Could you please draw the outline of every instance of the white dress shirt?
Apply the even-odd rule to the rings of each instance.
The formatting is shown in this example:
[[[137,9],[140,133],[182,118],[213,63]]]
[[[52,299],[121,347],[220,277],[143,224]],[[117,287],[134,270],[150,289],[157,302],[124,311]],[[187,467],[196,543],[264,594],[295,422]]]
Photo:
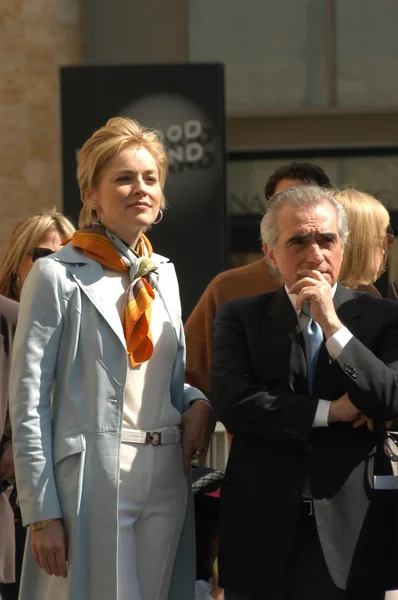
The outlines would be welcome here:
[[[331,359],[336,360],[344,348],[354,335],[344,326],[336,332],[327,340],[325,345]],[[317,410],[314,418],[313,427],[324,427],[328,426],[328,419],[331,401],[319,399]],[[285,286],[286,292],[297,314],[300,331],[303,330],[308,321],[308,317],[301,312],[301,310],[297,311],[296,306],[297,294],[289,294],[287,287]],[[332,296],[333,298],[338,284],[335,283],[332,288]]]

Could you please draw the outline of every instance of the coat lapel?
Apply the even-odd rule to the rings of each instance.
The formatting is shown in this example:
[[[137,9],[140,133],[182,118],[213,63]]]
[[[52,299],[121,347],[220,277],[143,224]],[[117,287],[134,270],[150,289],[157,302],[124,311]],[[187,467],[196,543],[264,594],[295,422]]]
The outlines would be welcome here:
[[[79,286],[116,334],[126,349],[126,343],[122,324],[120,316],[116,306],[108,300],[109,296],[109,281],[105,278],[102,266],[98,262],[93,265],[86,265],[79,268],[71,268],[70,270],[73,277]]]
[[[109,283],[104,275],[104,271],[102,265],[95,261],[85,256],[82,251],[76,250],[70,243],[59,252],[54,255],[54,259],[65,264],[69,273],[118,337],[124,348],[126,349],[126,343],[121,320],[116,306],[108,300],[109,296],[108,289]]]
[[[108,301],[109,296],[108,291],[109,283],[105,277],[103,267],[97,262],[87,257],[80,251],[69,244],[59,252],[54,255],[54,259],[67,264],[68,270],[73,278],[115,333],[126,350],[126,343],[121,320],[117,308],[113,303]],[[159,278],[157,289],[163,301],[178,339],[180,335],[181,317],[178,284],[173,263],[168,262],[167,258],[154,253],[151,258],[158,268]]]
[[[355,291],[348,289],[339,284],[338,283],[334,299],[335,308],[338,316],[341,321],[350,331],[355,337],[360,337],[365,327],[363,311],[362,310],[358,295]]]
[[[261,355],[261,364],[259,368],[269,368],[274,370],[272,378],[282,379],[286,377],[285,368],[287,355],[290,359],[289,370],[289,383],[292,390],[301,393],[308,393],[307,366],[302,335],[299,329],[297,315],[283,287],[276,291],[271,300],[265,303],[262,310],[262,320],[260,328],[260,333],[262,340],[261,345],[267,344],[267,340],[275,340],[274,346],[266,345],[264,351]],[[364,328],[363,314],[354,291],[349,290],[338,284],[334,297],[334,304],[338,315],[343,324],[349,329],[354,336],[360,338]],[[323,343],[318,359],[314,381],[314,395],[321,393],[321,397],[325,399],[335,398],[340,391],[339,367],[331,360],[325,345]],[[324,382],[326,378],[329,383],[328,391],[325,388]]]
[[[265,364],[269,364],[282,379],[287,379],[292,390],[304,393],[307,388],[306,378],[307,370],[302,336],[299,330],[297,315],[283,287],[276,291],[271,301],[264,306],[262,314],[263,320],[261,330],[265,344],[267,339],[277,341],[272,347],[267,347],[267,355]]]
[[[314,381],[314,395],[320,395],[325,399],[336,399],[342,393],[341,384],[340,370],[336,363],[330,357],[324,342],[320,351],[317,363]],[[336,291],[334,297],[334,305],[338,316],[341,321],[355,337],[361,337],[364,325],[362,318],[362,312],[360,308],[360,304],[355,296],[355,292],[337,284]],[[326,390],[324,383],[325,379],[329,382]]]
[[[169,262],[165,258],[158,255],[153,255],[153,261],[158,266],[159,278],[157,286],[157,290],[162,300],[169,315],[171,322],[176,333],[177,339],[180,337],[181,321],[181,309],[178,285],[175,269],[173,264]]]

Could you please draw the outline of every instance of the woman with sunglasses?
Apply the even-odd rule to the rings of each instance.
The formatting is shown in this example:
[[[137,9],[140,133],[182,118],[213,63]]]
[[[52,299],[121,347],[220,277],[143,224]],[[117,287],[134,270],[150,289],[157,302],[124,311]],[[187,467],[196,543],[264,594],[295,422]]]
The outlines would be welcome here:
[[[0,267],[0,294],[7,298],[1,298],[0,307],[7,302],[6,306],[15,304],[9,301],[19,301],[23,285],[34,263],[38,259],[49,255],[59,250],[63,242],[71,238],[75,230],[71,222],[55,209],[37,214],[24,220],[17,224],[12,233],[5,249],[4,257]],[[16,494],[14,474],[12,438],[6,403],[8,394],[4,392],[0,397],[0,415],[4,416],[0,423],[2,435],[0,439],[0,489],[2,508],[0,515],[0,536],[4,542],[3,532],[9,532],[13,524],[9,522],[14,516],[15,532],[15,583],[8,583],[13,580],[9,575],[11,571],[8,566],[8,577],[2,568],[1,551],[0,555],[0,595],[3,600],[17,600],[18,596],[20,578],[26,531],[22,524],[20,511],[16,501]],[[4,356],[10,357],[10,336],[6,338],[2,328],[0,338],[4,344]],[[5,504],[5,497],[10,499],[13,512]],[[3,316],[1,316],[1,326],[6,325]],[[5,381],[0,381],[3,389]],[[10,333],[11,329],[7,328],[6,332]]]
[[[349,288],[370,293],[376,296],[381,296],[373,284],[382,274],[386,268],[389,250],[392,244],[394,237],[390,224],[389,214],[384,205],[370,194],[362,192],[350,187],[342,190],[338,190],[333,193],[336,198],[345,209],[347,214],[349,235],[344,248],[343,264],[340,273],[340,280],[343,285]]]
[[[48,211],[42,212],[25,219],[16,225],[6,246],[3,258],[0,265],[0,294],[19,302],[22,287],[35,261],[39,258],[47,256],[59,250],[64,242],[72,237],[75,229],[71,222],[54,208]]]

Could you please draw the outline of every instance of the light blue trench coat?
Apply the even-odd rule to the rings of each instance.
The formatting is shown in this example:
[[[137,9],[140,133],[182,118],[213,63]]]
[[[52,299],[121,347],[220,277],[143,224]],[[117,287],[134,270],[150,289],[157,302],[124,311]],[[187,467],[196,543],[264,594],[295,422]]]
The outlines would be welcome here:
[[[108,301],[107,285],[102,266],[69,244],[55,255],[37,261],[24,285],[15,340],[10,391],[10,410],[13,432],[17,484],[24,524],[51,518],[63,517],[70,541],[69,574],[66,580],[49,576],[34,563],[28,542],[19,600],[117,600],[118,483],[120,436],[127,365],[126,346],[120,318],[116,307]],[[193,399],[204,397],[200,391],[185,384],[185,348],[178,285],[174,267],[164,256],[152,255],[159,269],[158,291],[163,300],[175,330],[178,342],[171,383],[171,402],[182,413]],[[193,503],[190,492],[184,527],[176,560],[169,600],[193,600],[195,579]],[[156,372],[151,373],[148,365],[148,376],[156,377]]]

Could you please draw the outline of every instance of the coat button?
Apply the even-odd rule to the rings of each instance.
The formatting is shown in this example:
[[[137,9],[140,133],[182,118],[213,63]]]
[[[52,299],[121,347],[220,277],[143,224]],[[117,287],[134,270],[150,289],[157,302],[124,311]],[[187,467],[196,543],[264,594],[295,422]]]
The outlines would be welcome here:
[[[310,453],[313,451],[313,445],[309,443],[307,444],[306,445],[306,450],[309,454]]]

